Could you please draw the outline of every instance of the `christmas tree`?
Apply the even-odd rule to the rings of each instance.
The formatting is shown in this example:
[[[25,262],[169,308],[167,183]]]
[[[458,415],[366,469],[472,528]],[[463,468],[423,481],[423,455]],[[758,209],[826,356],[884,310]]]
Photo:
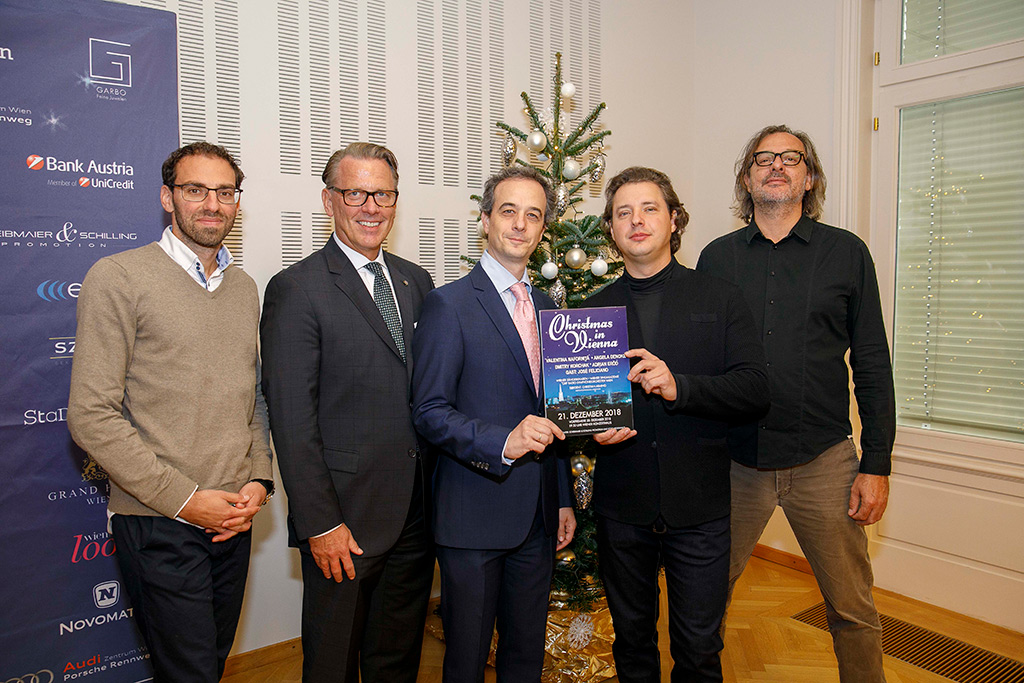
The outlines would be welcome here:
[[[573,83],[562,81],[561,54],[556,52],[552,106],[540,113],[526,91],[521,94],[525,113],[532,127],[529,133],[502,122],[495,125],[506,132],[502,153],[505,166],[515,163],[533,166],[552,183],[556,199],[555,215],[548,218],[548,226],[528,266],[532,282],[550,296],[561,307],[575,308],[585,305],[585,299],[615,278],[623,267],[621,261],[613,259],[598,216],[581,214],[578,207],[584,200],[582,190],[586,185],[601,183],[605,169],[604,140],[611,131],[593,129],[606,103],[600,103],[570,131],[564,124],[565,109],[571,106],[576,89]],[[589,612],[602,591],[597,573],[596,520],[589,505],[593,489],[594,442],[587,438],[568,438],[574,482],[577,528],[573,545],[558,552],[552,587],[553,601],[575,611]],[[536,154],[537,164],[517,158],[520,142]],[[585,167],[579,162],[580,157],[589,159]]]

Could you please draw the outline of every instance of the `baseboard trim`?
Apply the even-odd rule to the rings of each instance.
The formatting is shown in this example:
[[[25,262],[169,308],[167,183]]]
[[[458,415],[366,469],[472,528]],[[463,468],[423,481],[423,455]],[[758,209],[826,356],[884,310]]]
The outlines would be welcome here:
[[[292,639],[250,651],[231,656],[226,660],[224,676],[227,676],[248,671],[301,654],[301,638]]]
[[[770,547],[761,544],[757,544],[752,554],[756,557],[800,571],[807,574],[814,574],[808,562],[804,557]]]

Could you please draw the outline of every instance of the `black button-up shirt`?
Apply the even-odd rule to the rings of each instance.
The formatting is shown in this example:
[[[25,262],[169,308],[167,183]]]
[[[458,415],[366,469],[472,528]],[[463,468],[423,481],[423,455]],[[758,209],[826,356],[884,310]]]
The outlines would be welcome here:
[[[765,238],[754,223],[713,241],[703,251],[696,269],[719,276],[740,286],[753,313],[764,345],[772,400],[771,412],[757,424],[757,462],[745,463],[763,468],[780,468],[804,464],[851,434],[849,380],[845,354],[849,350],[860,420],[862,457],[860,472],[888,476],[895,433],[895,403],[891,363],[873,261],[866,245],[853,233],[819,223],[804,216],[777,245]]]

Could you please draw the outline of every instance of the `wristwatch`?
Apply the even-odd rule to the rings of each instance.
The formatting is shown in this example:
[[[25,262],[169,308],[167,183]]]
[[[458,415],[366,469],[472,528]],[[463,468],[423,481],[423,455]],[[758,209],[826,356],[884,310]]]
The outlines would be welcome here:
[[[273,496],[275,491],[275,486],[273,481],[268,479],[251,479],[250,483],[254,482],[260,484],[266,490],[266,494],[261,506],[265,506]]]

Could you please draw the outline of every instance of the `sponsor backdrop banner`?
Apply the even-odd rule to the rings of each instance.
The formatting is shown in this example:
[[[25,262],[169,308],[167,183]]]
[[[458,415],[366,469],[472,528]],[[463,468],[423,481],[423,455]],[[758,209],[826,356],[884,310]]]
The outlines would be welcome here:
[[[0,681],[35,683],[76,680],[136,682],[151,677],[146,650],[138,635],[116,565],[114,540],[106,532],[107,476],[71,440],[66,427],[68,387],[75,343],[75,307],[84,274],[99,257],[158,240],[165,218],[158,201],[161,162],[178,143],[175,14],[96,0],[0,0],[0,319],[0,570],[4,596],[0,614]]]

